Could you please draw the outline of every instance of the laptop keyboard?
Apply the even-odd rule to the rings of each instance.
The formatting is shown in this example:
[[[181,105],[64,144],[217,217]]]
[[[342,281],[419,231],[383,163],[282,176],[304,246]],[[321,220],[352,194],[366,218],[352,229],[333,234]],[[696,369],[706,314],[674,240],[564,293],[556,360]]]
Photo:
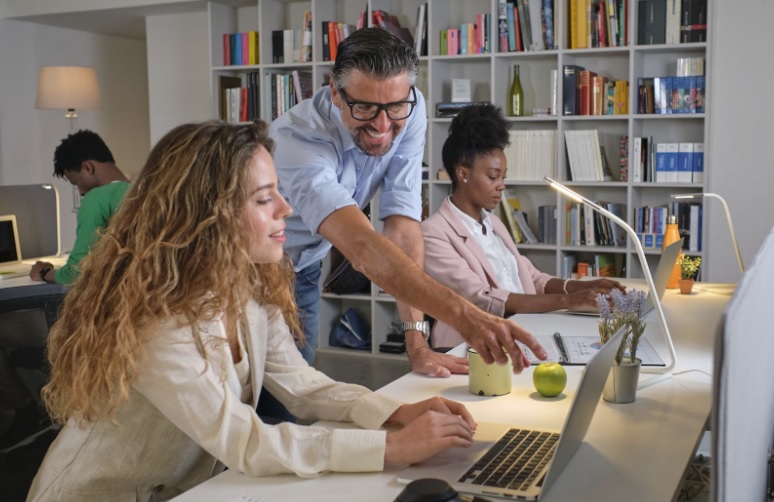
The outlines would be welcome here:
[[[524,490],[535,480],[552,456],[560,435],[555,433],[516,429],[510,429],[487,452],[459,481],[463,483],[516,490]]]

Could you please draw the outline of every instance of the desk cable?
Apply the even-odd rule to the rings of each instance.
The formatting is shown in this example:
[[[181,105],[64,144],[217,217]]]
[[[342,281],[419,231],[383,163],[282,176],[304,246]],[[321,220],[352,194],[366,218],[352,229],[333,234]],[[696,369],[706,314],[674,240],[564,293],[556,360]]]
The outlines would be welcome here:
[[[672,373],[673,372],[662,374],[638,385],[637,389],[640,390],[665,381],[673,376],[683,375],[692,372],[696,372],[701,373],[712,378],[712,374],[702,370],[698,369],[690,369],[686,370]]]

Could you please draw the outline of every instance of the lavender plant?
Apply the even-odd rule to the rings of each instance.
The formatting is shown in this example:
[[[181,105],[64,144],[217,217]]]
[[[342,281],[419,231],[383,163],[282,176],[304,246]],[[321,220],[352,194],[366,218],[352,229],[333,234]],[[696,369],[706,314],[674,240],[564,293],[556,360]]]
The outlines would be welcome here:
[[[596,299],[600,314],[600,319],[598,326],[601,342],[605,343],[623,326],[625,326],[624,339],[616,355],[616,364],[621,365],[624,360],[633,364],[636,360],[636,353],[640,339],[644,332],[646,324],[643,319],[646,294],[643,291],[632,289],[625,293],[619,290],[612,290],[609,295],[599,294]]]

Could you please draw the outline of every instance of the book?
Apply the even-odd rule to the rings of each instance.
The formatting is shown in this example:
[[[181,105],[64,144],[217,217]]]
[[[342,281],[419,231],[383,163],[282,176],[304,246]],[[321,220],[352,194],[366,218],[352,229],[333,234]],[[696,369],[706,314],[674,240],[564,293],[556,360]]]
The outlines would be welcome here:
[[[231,122],[236,122],[235,118],[230,116],[230,102],[228,94],[228,89],[241,88],[242,82],[240,77],[221,75],[218,77],[219,115],[219,119]]]
[[[231,35],[227,33],[223,35],[222,40],[223,38],[223,66],[227,66],[231,65]]]
[[[284,62],[283,54],[284,46],[284,35],[283,30],[272,30],[272,63],[276,64]]]
[[[686,43],[691,42],[692,14],[693,4],[694,0],[681,0],[680,29],[680,43]]]
[[[329,56],[331,61],[335,61],[336,59],[338,45],[340,41],[337,28],[338,27],[338,23],[334,21],[330,21],[328,24],[328,43]]]
[[[505,13],[505,26],[506,24],[505,33],[506,36],[505,41],[506,45],[505,52],[515,52],[517,49],[517,44],[516,40],[517,32],[516,28],[518,21],[515,17],[515,10],[514,3],[510,2],[506,2],[504,11]]]
[[[514,23],[518,19],[520,35],[521,35],[522,49],[520,50],[530,51],[532,46],[532,41],[530,25],[530,15],[527,10],[528,2],[524,0],[516,0],[516,4],[514,14]]]
[[[689,34],[690,42],[705,42],[707,39],[707,0],[693,0],[691,12],[691,24]]]
[[[514,218],[515,222],[523,237],[527,244],[536,244],[539,242],[537,237],[529,226],[527,220],[526,215],[523,211],[517,210],[513,210]]]
[[[693,172],[693,143],[686,143],[680,142],[678,149],[678,157],[677,182],[686,183],[692,182]]]
[[[330,52],[329,26],[330,21],[321,21],[322,51],[322,55],[323,61],[331,61]]]
[[[426,39],[427,19],[427,3],[422,3],[417,10],[417,18],[414,39],[414,50],[418,56],[426,55],[423,51],[423,43]]]
[[[542,0],[542,9],[544,32],[544,42],[546,50],[551,50],[555,49],[554,24],[554,2],[551,0]]]
[[[294,45],[295,32],[298,30],[288,29],[284,29],[283,32],[283,58],[282,62],[287,63],[292,63],[294,60],[294,53],[295,43]]]
[[[577,87],[578,73],[584,69],[583,67],[576,65],[563,65],[563,115],[567,116],[579,114],[579,100],[577,94]]]
[[[302,28],[302,37],[299,61],[302,62],[312,62],[312,16],[311,11],[305,9]]]
[[[490,103],[488,102],[440,102],[436,104],[436,118],[450,118],[455,116],[464,108],[471,105]]]
[[[704,183],[704,143],[693,143],[693,157],[692,180],[693,183]]]
[[[529,11],[528,22],[531,40],[531,44],[528,50],[535,51],[540,51],[545,50],[545,44],[543,36],[543,21],[542,16],[543,0],[523,0],[525,8]]]
[[[666,38],[665,43],[670,44],[676,44],[680,43],[680,35],[681,31],[680,27],[681,9],[681,0],[667,0],[666,11]]]
[[[519,229],[515,221],[512,210],[504,198],[499,206],[500,208],[501,218],[505,223],[510,233],[514,243],[522,243],[523,238]]]

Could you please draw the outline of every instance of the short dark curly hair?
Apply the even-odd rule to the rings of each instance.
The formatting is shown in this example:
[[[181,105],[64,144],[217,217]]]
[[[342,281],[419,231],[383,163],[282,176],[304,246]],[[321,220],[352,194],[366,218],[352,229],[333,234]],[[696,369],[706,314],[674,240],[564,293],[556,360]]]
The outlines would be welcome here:
[[[65,178],[65,171],[80,171],[82,163],[85,161],[91,160],[99,162],[114,163],[114,158],[110,150],[100,136],[95,132],[88,130],[80,130],[75,133],[71,134],[64,138],[54,152],[54,176],[61,178]]]
[[[442,156],[443,164],[452,182],[452,189],[456,188],[454,169],[458,164],[472,169],[474,161],[480,156],[489,154],[496,150],[503,150],[510,142],[509,132],[510,124],[504,117],[501,109],[494,105],[487,103],[467,106],[452,120],[449,130],[449,134],[442,148]]]

